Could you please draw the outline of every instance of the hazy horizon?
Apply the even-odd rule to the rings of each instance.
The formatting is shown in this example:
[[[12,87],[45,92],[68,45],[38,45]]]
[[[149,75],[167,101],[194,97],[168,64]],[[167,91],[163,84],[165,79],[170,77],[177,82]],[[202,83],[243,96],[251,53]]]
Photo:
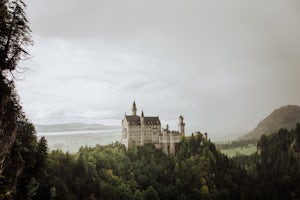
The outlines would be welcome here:
[[[208,132],[213,138],[244,134],[252,130],[258,123],[275,109],[287,105],[300,105],[299,81],[300,67],[300,4],[297,0],[277,1],[258,1],[242,2],[237,0],[221,1],[156,1],[146,2],[134,0],[124,1],[81,1],[77,0],[67,1],[45,1],[33,0],[28,3],[27,13],[33,33],[34,46],[30,48],[32,59],[21,62],[28,70],[17,75],[20,80],[16,83],[22,104],[29,119],[36,124],[44,124],[73,122],[94,123],[109,125],[120,125],[125,112],[130,115],[133,100],[137,102],[138,114],[143,110],[146,116],[159,116],[163,126],[169,124],[172,129],[176,129],[178,118],[181,114],[185,119],[187,132],[196,131]]]

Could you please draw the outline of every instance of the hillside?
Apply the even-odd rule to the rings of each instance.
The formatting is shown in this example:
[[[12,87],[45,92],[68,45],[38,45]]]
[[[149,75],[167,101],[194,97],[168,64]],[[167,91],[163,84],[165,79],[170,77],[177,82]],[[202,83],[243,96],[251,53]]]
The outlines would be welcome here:
[[[237,139],[241,140],[245,140],[254,138],[259,139],[263,134],[268,135],[272,133],[277,132],[280,128],[284,128],[289,129],[294,128],[297,122],[299,122],[300,124],[300,107],[296,105],[287,105],[275,110],[268,116],[260,122],[258,124],[252,131]]]

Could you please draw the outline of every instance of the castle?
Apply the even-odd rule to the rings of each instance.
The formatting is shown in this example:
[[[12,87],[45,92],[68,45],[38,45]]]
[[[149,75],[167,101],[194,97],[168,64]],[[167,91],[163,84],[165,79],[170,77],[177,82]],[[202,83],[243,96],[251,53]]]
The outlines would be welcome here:
[[[125,115],[122,121],[122,134],[121,143],[125,145],[127,149],[129,149],[135,146],[143,146],[146,144],[154,144],[158,148],[162,149],[165,153],[170,154],[176,154],[176,146],[180,141],[181,136],[185,135],[185,124],[181,115],[178,123],[179,131],[170,131],[168,125],[167,125],[165,129],[162,129],[160,120],[158,116],[145,117],[143,111],[141,112],[141,116],[137,115],[137,108],[134,100],[132,107],[132,115]]]

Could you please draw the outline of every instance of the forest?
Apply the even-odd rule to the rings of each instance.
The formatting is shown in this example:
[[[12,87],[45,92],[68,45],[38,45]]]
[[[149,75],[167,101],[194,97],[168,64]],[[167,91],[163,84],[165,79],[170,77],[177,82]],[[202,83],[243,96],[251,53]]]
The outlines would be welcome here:
[[[19,61],[28,58],[29,54],[26,48],[32,44],[31,33],[25,11],[26,6],[22,0],[0,0],[0,114],[0,200],[9,199],[69,199],[73,200],[96,199],[216,199],[300,199],[300,123],[292,130],[282,129],[278,132],[267,136],[263,135],[257,143],[257,151],[254,155],[229,158],[217,150],[215,144],[204,139],[201,133],[188,137],[182,137],[175,155],[168,155],[157,149],[151,144],[126,150],[125,146],[117,142],[106,146],[86,147],[81,147],[77,153],[73,154],[59,150],[49,151],[44,137],[38,140],[33,123],[26,117],[16,90],[14,74],[17,70]]]
[[[189,137],[183,137],[178,148],[176,155],[168,155],[151,145],[126,150],[124,145],[117,142],[108,146],[81,147],[76,154],[65,153],[60,150],[48,152],[46,140],[42,138],[38,142],[35,135],[34,128],[31,123],[27,122],[19,126],[19,132],[16,143],[13,148],[1,179],[1,199],[137,199],[298,199],[300,188],[300,173],[299,169],[300,161],[299,152],[300,124],[294,129],[290,131],[283,129],[278,132],[267,137],[263,135],[258,143],[258,152],[250,156],[239,156],[231,159],[219,152],[211,141],[204,141],[202,133]],[[15,187],[15,194],[6,192],[9,186]],[[21,167],[22,174],[16,177]]]

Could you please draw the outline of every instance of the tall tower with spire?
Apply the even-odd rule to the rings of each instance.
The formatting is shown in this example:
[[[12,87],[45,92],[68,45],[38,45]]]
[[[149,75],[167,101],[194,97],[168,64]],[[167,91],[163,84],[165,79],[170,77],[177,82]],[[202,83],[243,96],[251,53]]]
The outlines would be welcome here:
[[[140,144],[143,146],[145,142],[144,139],[145,141],[145,136],[144,138],[145,134],[145,119],[143,110],[142,109],[141,118],[140,116],[141,131],[141,138],[140,136],[141,140]]]
[[[183,120],[185,119],[181,116],[180,115],[178,124],[179,128],[179,131],[181,135],[185,135],[185,124]]]
[[[132,111],[132,115],[135,116],[136,116],[136,114],[137,110],[135,101],[133,102]]]

